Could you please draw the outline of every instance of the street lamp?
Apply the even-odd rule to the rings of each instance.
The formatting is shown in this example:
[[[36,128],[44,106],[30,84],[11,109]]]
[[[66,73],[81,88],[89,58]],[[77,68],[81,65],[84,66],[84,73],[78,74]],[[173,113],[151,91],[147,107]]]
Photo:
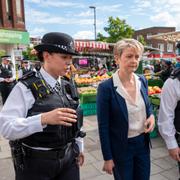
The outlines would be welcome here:
[[[93,13],[94,11],[94,37],[96,42],[96,7],[94,6],[90,6],[88,7],[94,10]]]

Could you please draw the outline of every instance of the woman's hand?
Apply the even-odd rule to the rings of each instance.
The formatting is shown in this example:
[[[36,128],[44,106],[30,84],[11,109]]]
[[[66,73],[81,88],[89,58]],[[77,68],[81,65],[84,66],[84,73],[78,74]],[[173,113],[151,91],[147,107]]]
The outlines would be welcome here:
[[[77,163],[80,167],[81,166],[84,164],[84,154],[81,152],[77,158]]]
[[[51,111],[47,112],[41,114],[41,121],[42,125],[57,125],[72,126],[72,123],[75,123],[77,120],[76,111],[74,109],[68,108],[58,108]]]
[[[113,160],[106,160],[108,161],[104,161],[103,171],[104,171],[108,174],[112,175],[113,173],[113,169],[115,165],[114,164]]]
[[[148,133],[153,131],[155,126],[155,120],[154,115],[150,115],[150,116],[146,121],[144,125],[145,127],[145,133]]]

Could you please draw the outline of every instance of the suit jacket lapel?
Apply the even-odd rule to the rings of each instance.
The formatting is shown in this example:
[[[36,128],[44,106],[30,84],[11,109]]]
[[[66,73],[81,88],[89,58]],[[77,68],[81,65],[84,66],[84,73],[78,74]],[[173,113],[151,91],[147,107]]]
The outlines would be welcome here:
[[[114,92],[118,103],[121,109],[125,119],[126,119],[127,122],[128,120],[128,116],[127,107],[124,99],[121,95],[120,97],[120,94],[116,91],[117,87],[112,87],[114,88]]]

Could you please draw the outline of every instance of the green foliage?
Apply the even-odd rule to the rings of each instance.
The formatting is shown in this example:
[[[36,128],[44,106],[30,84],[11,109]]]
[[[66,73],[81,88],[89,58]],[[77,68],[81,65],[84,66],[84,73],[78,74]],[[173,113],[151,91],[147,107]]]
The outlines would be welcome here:
[[[24,58],[30,60],[36,61],[37,59],[37,57],[35,55],[31,54],[31,52],[33,48],[28,47],[27,50],[22,52]]]
[[[141,34],[138,38],[139,43],[140,41],[144,46],[148,43],[146,43],[143,36]]]
[[[1,49],[0,50],[0,57],[6,55],[6,51]]]
[[[130,28],[132,27],[128,25],[125,20],[122,20],[117,17],[115,20],[112,16],[110,18],[109,16],[108,22],[108,26],[106,27],[104,27],[104,31],[108,34],[108,37],[103,36],[101,33],[98,33],[97,36],[97,41],[102,41],[112,43],[114,43],[124,38],[132,38],[132,37],[134,33],[134,29]]]

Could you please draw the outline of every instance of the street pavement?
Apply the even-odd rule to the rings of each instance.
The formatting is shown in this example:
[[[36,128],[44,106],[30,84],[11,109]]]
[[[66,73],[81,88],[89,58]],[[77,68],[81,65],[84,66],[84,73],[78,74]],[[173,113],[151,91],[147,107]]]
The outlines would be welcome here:
[[[103,162],[98,135],[97,124],[96,116],[86,116],[84,119],[84,129],[87,133],[87,134],[84,140],[85,144],[85,162],[83,166],[80,171],[81,173],[81,180],[113,180],[113,177],[110,175],[108,175],[102,171]],[[150,180],[178,180],[178,171],[176,162],[172,160],[169,156],[164,143],[160,136],[156,138],[152,139],[151,162],[151,176]],[[8,141],[1,137],[0,138],[0,180],[14,180],[14,172],[9,148]],[[0,110],[2,106],[1,104],[0,108]]]

